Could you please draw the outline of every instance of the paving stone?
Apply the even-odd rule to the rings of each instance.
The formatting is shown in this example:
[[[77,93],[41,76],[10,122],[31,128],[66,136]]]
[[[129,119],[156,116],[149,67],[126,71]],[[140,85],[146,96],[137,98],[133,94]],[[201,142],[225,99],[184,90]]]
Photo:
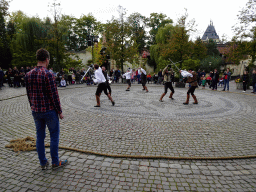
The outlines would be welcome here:
[[[190,104],[186,106],[182,105],[186,96],[186,88],[175,88],[175,100],[170,101],[166,95],[162,104],[158,101],[164,87],[158,85],[148,85],[150,92],[145,95],[141,89],[141,85],[133,84],[129,93],[125,92],[126,84],[112,84],[113,96],[116,104],[113,108],[106,95],[101,96],[101,109],[94,109],[96,86],[73,85],[63,89],[59,89],[59,93],[65,118],[60,121],[60,146],[67,146],[75,148],[110,154],[184,156],[190,157],[195,156],[243,156],[256,154],[255,142],[256,132],[255,116],[256,112],[255,96],[251,94],[243,94],[235,90],[235,84],[231,84],[232,91],[228,92],[212,91],[207,88],[203,91],[200,86],[195,92],[199,101],[198,105]],[[184,160],[150,159],[115,158],[88,154],[60,149],[60,157],[69,159],[70,165],[54,171],[50,168],[44,172],[40,168],[36,151],[16,153],[4,147],[11,139],[36,135],[34,122],[24,88],[16,89],[5,87],[0,93],[0,145],[1,149],[0,156],[0,191],[119,191],[252,191],[256,191],[256,168],[255,159],[219,160]],[[47,129],[46,138],[46,144],[51,140]],[[46,151],[47,158],[51,161],[49,147]]]

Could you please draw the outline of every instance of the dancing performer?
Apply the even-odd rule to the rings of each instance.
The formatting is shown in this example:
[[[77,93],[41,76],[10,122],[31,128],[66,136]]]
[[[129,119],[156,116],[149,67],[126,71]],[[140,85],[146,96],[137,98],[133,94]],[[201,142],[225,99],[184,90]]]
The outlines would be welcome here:
[[[147,75],[145,70],[142,68],[138,68],[138,72],[141,72],[141,81],[143,88],[142,90],[146,90],[147,93],[148,91],[148,90],[146,86],[147,79]]]
[[[127,72],[124,74],[123,75],[123,79],[125,76],[128,86],[126,90],[126,91],[130,91],[131,83],[131,79],[132,69],[128,68]]]
[[[106,80],[102,72],[102,69],[98,66],[100,65],[95,64],[94,66],[95,72],[95,79],[93,79],[94,83],[98,83],[98,88],[97,86],[96,95],[95,93],[96,97],[97,105],[93,107],[100,107],[100,96],[102,92],[103,90],[104,92],[108,97],[114,107],[115,103],[110,95],[111,94],[108,94],[106,86]]]
[[[172,85],[172,81],[171,77],[173,73],[173,72],[172,68],[169,72],[168,69],[169,65],[167,65],[163,70],[162,74],[164,78],[164,92],[161,96],[159,101],[162,102],[164,101],[162,100],[165,95],[166,95],[168,88],[172,91],[171,92],[169,98],[171,98],[173,100],[174,89]]]
[[[181,75],[186,78],[187,78],[187,82],[190,83],[191,87],[189,89],[187,93],[187,98],[186,102],[182,103],[185,105],[188,105],[189,103],[189,101],[190,95],[189,95],[190,93],[194,100],[194,103],[192,104],[198,104],[198,102],[196,96],[195,97],[194,92],[197,86],[197,73],[193,71],[191,70],[193,69],[189,69],[189,71],[181,70],[180,71]]]
[[[106,87],[108,91],[108,93],[111,97],[111,90],[112,92],[110,85],[109,81],[108,81],[110,78],[107,73],[105,66],[102,66],[102,72],[106,80]]]

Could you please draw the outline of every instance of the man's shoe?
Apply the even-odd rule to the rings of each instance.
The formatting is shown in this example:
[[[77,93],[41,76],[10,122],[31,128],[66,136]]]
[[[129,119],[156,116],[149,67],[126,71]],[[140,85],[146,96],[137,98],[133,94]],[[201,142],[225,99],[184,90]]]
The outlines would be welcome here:
[[[101,107],[99,105],[95,105],[94,107]]]
[[[164,101],[160,99],[159,101],[162,102]]]
[[[114,100],[113,102],[112,100],[112,106],[116,105],[115,104]]]
[[[128,89],[126,89],[126,91],[131,91]]]
[[[66,160],[62,161],[59,161],[59,164],[52,164],[52,169],[55,169],[66,166],[68,163],[68,161]]]
[[[41,165],[42,170],[46,170],[49,165],[49,164],[48,160],[45,165]]]
[[[189,104],[185,102],[185,103],[182,104],[187,105]]]

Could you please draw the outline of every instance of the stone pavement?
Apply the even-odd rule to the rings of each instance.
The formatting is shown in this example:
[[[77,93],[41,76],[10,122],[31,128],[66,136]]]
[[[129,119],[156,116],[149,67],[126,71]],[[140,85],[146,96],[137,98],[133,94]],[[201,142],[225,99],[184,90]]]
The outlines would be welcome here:
[[[164,102],[158,102],[163,90],[163,86],[148,84],[149,94],[142,91],[141,85],[133,84],[130,92],[125,92],[126,84],[112,84],[113,98],[117,104],[113,107],[104,94],[101,97],[101,108],[94,108],[96,86],[76,85],[58,89],[65,118],[61,122],[60,145],[79,149],[111,154],[142,155],[159,155],[181,157],[197,156],[202,157],[215,157],[256,155],[256,123],[255,119],[256,113],[256,95],[249,90],[245,93],[235,89],[235,83],[231,82],[230,88],[231,92],[226,92],[196,89],[195,94],[199,100],[199,105],[192,105],[193,98],[186,107],[182,104],[185,100],[187,88],[175,88],[174,101],[168,98],[169,93],[163,98]],[[30,136],[35,137],[35,127],[24,87],[16,89],[5,87],[0,93],[0,191],[119,191],[248,191],[256,191],[256,159],[226,160],[182,160],[148,159],[114,158],[59,149],[60,159],[68,159],[70,163],[66,167],[55,170],[41,170],[36,151],[15,153],[4,146],[12,139]],[[47,148],[47,156],[50,160],[49,148]],[[47,132],[46,141],[49,142],[49,133]]]

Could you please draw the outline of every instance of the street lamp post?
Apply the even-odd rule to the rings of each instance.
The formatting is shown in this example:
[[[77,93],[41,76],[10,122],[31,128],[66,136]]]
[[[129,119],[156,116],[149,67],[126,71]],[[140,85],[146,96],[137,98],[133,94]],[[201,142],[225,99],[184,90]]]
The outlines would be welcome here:
[[[94,57],[93,53],[94,43],[97,43],[98,41],[99,36],[94,36],[93,33],[93,28],[92,30],[92,34],[91,36],[90,30],[89,28],[88,32],[89,30],[88,40],[89,38],[88,42],[88,46],[91,46],[92,48],[92,61],[94,64]]]

